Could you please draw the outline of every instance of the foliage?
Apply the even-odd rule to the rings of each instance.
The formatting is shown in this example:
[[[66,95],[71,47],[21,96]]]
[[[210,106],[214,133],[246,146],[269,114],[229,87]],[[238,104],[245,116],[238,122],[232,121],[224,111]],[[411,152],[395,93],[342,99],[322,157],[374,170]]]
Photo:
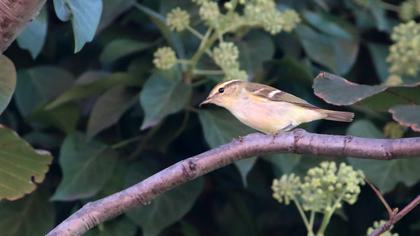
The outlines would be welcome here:
[[[191,0],[154,1],[150,0],[55,0],[47,2],[44,8],[0,59],[0,160],[15,157],[11,165],[22,164],[14,177],[0,178],[0,187],[6,182],[20,191],[12,196],[0,189],[0,196],[20,200],[0,202],[0,229],[6,235],[41,235],[86,203],[118,191],[169,165],[253,131],[240,123],[225,110],[215,107],[199,109],[198,105],[216,83],[229,79],[242,79],[265,83],[294,94],[319,107],[340,110],[328,104],[344,106],[356,113],[354,124],[325,121],[312,122],[303,126],[306,130],[319,133],[348,134],[367,137],[390,138],[418,136],[420,124],[420,95],[418,15],[418,1],[352,0],[341,1],[309,0],[302,1],[236,0],[229,1]],[[304,177],[308,170],[328,158],[296,154],[274,154],[241,161],[165,194],[151,203],[103,224],[90,231],[91,235],[178,235],[305,235],[305,228],[293,207],[277,204],[269,190],[273,179],[288,173],[288,180],[313,181]],[[391,205],[401,207],[419,193],[420,167],[418,160],[373,161],[348,157],[341,160],[359,170],[380,189]],[[356,203],[351,206],[344,204],[330,219],[325,235],[363,235],[374,220],[383,218],[384,209],[368,188],[362,187]],[[415,217],[407,217],[396,225],[393,231],[406,235],[419,235]],[[313,220],[313,229],[318,230],[323,224],[320,216]],[[0,172],[13,170],[1,161]],[[326,74],[313,80],[320,71],[328,71],[338,76]],[[17,179],[24,179],[25,184],[14,184]],[[316,212],[324,212],[325,207]]]

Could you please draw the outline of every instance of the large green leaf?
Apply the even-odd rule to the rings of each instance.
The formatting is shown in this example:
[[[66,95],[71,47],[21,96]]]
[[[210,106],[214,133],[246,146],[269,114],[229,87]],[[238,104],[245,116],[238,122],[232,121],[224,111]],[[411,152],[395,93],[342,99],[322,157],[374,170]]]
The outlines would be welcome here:
[[[40,124],[47,127],[51,126],[57,128],[66,133],[70,133],[74,131],[81,115],[80,109],[77,105],[73,104],[67,104],[53,109],[45,110],[43,106],[39,109],[37,109],[28,117],[30,121],[36,122],[37,128]]]
[[[44,235],[54,226],[55,220],[55,211],[52,203],[48,201],[49,196],[46,193],[46,191],[39,191],[39,190],[34,193],[25,197],[25,198],[13,202],[5,201],[0,202],[0,231],[2,236],[31,236]]]
[[[47,172],[52,161],[52,157],[48,152],[34,149],[25,141],[18,136],[15,132],[5,127],[0,125],[0,199],[6,199],[13,200],[22,197],[24,194],[32,192],[36,187],[36,183],[40,183],[44,180],[46,172]]]
[[[142,227],[143,233],[144,236],[152,236],[157,235],[164,229],[182,218],[192,207],[203,188],[203,181],[201,178],[182,185],[159,196],[149,204],[145,206],[138,207],[127,212],[128,217],[137,224]],[[157,170],[144,162],[131,165],[127,174],[127,186],[134,184],[151,175]]]
[[[99,58],[101,62],[101,63],[106,64],[111,63],[118,60],[119,59],[130,55],[134,53],[139,52],[148,48],[152,46],[152,44],[143,42],[137,40],[129,39],[123,39],[125,38],[119,39],[119,38],[112,41],[108,44],[106,46],[102,52]]]
[[[24,30],[17,39],[17,42],[20,48],[25,49],[29,51],[34,60],[39,54],[45,42],[47,34],[48,22],[48,13],[46,7],[43,7],[39,14],[33,21],[28,24]]]
[[[83,47],[85,43],[92,41],[94,37],[101,17],[103,4],[102,5],[102,0],[91,0],[87,1],[83,0],[54,0],[54,5],[55,11],[59,19],[63,21],[67,21],[71,19],[74,34],[75,48],[75,52],[80,51]]]
[[[6,56],[2,55],[0,55],[0,114],[2,113],[9,103],[15,89],[16,83],[16,72],[15,67],[12,61],[9,60]]]
[[[420,105],[400,105],[391,108],[390,111],[392,113],[393,119],[397,121],[402,125],[408,127],[409,127],[415,131],[420,132]]]
[[[158,71],[154,72],[144,85],[140,95],[140,103],[145,113],[145,117],[141,129],[145,129],[155,125],[168,115],[175,113],[184,108],[190,99],[192,90],[191,86],[184,83],[181,77],[181,73],[177,68],[166,71]]]
[[[133,223],[126,217],[119,217],[119,218],[109,221],[108,221],[93,229],[84,234],[86,236],[132,236],[136,235],[137,227],[134,223]]]
[[[111,89],[106,92],[100,96],[96,102],[91,112],[88,123],[87,132],[87,136],[90,138],[94,136],[101,131],[111,126],[117,122],[120,118],[137,100],[137,94],[133,93],[129,91],[124,87],[119,86]]]
[[[74,77],[67,71],[57,67],[44,66],[27,69],[21,70],[18,73],[18,81],[15,94],[14,96],[17,107],[22,115],[26,117],[46,103],[58,96],[74,84]]]
[[[407,159],[383,161],[352,158],[348,158],[349,162],[355,167],[362,170],[369,180],[373,182],[382,192],[389,192],[400,182],[410,186],[414,185],[418,181],[420,180],[420,160],[416,159]],[[367,120],[359,120],[351,125],[348,130],[347,134],[361,137],[380,138],[384,137],[381,131],[376,128],[373,123]]]
[[[63,178],[52,198],[52,200],[70,201],[80,199],[91,197],[98,193],[100,191],[112,174],[117,157],[116,153],[103,143],[96,141],[87,141],[87,139],[82,133],[74,133],[66,137],[63,143],[60,152],[60,166],[63,172]]]
[[[389,46],[387,45],[381,44],[369,43],[368,46],[375,68],[378,75],[382,81],[386,81],[386,78],[387,80],[389,75],[388,68],[388,64],[386,61],[389,52],[388,50]]]
[[[245,135],[253,132],[253,130],[242,124],[234,117],[230,113],[225,110],[219,109],[221,110],[200,110],[199,115],[200,122],[203,129],[205,139],[211,148],[214,148],[231,141],[235,138],[238,138]],[[240,172],[243,181],[246,186],[246,178],[254,163],[256,158],[253,157],[251,158],[237,161],[234,163]]]

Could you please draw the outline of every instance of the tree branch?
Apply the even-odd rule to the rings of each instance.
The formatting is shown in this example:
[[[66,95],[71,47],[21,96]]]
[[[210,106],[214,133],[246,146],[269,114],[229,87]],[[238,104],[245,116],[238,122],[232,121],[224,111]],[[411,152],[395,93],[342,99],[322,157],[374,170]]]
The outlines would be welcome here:
[[[20,32],[21,32],[28,22],[35,18],[46,1],[47,0],[18,0],[20,1],[12,0],[0,0],[0,55],[4,52],[15,39]]]
[[[293,131],[275,135],[252,134],[236,139],[229,143],[179,162],[126,189],[99,200],[88,203],[60,224],[47,235],[52,236],[79,235],[108,219],[115,217],[130,209],[151,201],[160,194],[209,172],[232,163],[234,161],[254,156],[277,152],[302,153],[308,153],[316,155],[339,156],[350,156],[368,159],[387,160],[396,159],[404,157],[411,158],[420,157],[420,137],[396,139],[374,139],[349,136],[330,135],[309,133],[301,129],[296,129]]]

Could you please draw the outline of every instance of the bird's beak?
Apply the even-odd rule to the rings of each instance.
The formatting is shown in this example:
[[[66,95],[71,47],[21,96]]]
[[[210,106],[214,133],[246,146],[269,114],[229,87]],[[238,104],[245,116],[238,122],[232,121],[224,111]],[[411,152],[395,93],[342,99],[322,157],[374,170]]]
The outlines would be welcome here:
[[[207,97],[204,101],[199,104],[199,107],[203,107],[201,106],[207,104],[211,103],[211,99],[212,101],[211,97]]]

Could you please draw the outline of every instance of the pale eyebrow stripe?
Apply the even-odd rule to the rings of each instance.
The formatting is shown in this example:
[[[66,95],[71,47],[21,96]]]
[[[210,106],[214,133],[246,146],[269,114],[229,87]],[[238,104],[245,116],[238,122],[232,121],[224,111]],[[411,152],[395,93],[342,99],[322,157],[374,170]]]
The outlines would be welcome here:
[[[235,83],[240,82],[240,80],[230,80],[232,81],[228,81],[223,83],[218,86],[219,87],[227,87],[227,86],[232,84]]]
[[[272,98],[277,94],[283,93],[281,91],[277,90],[273,91],[271,91],[268,95],[269,98]]]

